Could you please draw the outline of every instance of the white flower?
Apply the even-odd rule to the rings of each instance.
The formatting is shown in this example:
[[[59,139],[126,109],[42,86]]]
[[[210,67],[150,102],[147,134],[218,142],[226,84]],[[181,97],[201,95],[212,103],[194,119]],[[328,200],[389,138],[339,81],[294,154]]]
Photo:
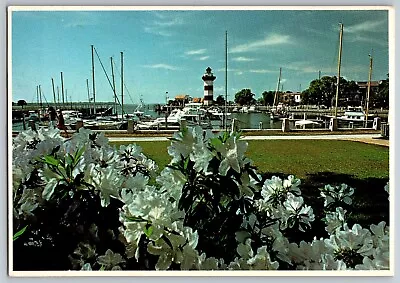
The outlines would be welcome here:
[[[126,262],[119,253],[115,253],[109,249],[108,249],[104,255],[97,258],[97,262],[107,270],[112,269],[122,263]]]
[[[284,203],[284,207],[286,208],[287,216],[282,220],[288,222],[289,228],[293,227],[295,220],[299,222],[299,230],[303,232],[305,231],[302,224],[306,224],[304,225],[310,227],[310,222],[314,221],[315,217],[313,213],[313,209],[309,206],[305,205],[302,197],[297,197],[290,193],[287,194],[287,199]],[[293,221],[290,220],[293,219]]]
[[[349,205],[353,204],[352,203],[352,199],[351,196],[352,196],[354,192],[353,188],[349,187],[345,184],[341,184],[343,185],[333,187],[329,185],[326,185],[323,189],[319,189],[321,190],[321,196],[325,198],[324,205],[326,207],[327,207],[331,204],[337,202],[343,202]]]
[[[163,233],[168,239],[168,244],[163,238],[159,238],[157,241],[148,243],[147,249],[149,253],[155,255],[159,255],[159,258],[156,264],[156,270],[167,270],[170,266],[172,262],[180,263],[184,260],[182,252],[180,248],[185,242],[185,238],[180,235],[176,235],[171,233]]]
[[[162,185],[162,190],[172,197],[177,201],[180,199],[182,193],[182,189],[187,180],[186,181],[186,176],[179,171],[168,167],[166,167],[160,174],[156,179],[157,183]]]
[[[258,247],[257,253],[255,256],[247,260],[247,263],[252,270],[277,270],[280,264],[276,261],[272,261],[270,255],[267,250],[267,246],[263,246],[259,248]]]
[[[327,228],[326,226],[325,229],[329,234],[331,234],[341,229],[345,223],[345,216],[346,210],[345,210],[341,207],[337,207],[335,212],[328,212],[326,213],[325,222],[327,224]]]
[[[196,141],[192,134],[189,130],[184,130],[186,131],[174,133],[171,144],[168,148],[168,151],[169,155],[173,157],[172,161],[170,162],[174,163],[182,159],[183,158],[187,158],[190,154],[192,151],[192,147],[193,145]]]
[[[225,143],[219,143],[215,144],[216,150],[221,153],[223,159],[220,164],[219,168],[219,172],[222,176],[226,176],[227,172],[231,168],[240,174],[241,170],[241,166],[250,161],[245,160],[244,155],[248,145],[247,142],[242,141],[238,139],[236,135],[231,135]]]
[[[201,143],[202,144],[196,144],[193,146],[193,150],[190,154],[190,160],[195,162],[194,166],[192,167],[198,172],[203,172],[206,174],[211,173],[207,171],[210,162],[214,156],[214,154],[209,150],[205,144]]]

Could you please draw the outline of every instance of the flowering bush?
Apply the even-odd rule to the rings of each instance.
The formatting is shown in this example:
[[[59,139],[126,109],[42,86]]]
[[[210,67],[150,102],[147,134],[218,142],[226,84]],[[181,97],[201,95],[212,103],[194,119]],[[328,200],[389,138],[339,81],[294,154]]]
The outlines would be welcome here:
[[[172,158],[170,164],[159,173],[156,164],[145,156],[137,145],[122,146],[118,149],[109,145],[104,135],[81,129],[69,139],[62,138],[56,129],[23,132],[13,140],[13,205],[14,245],[14,270],[121,270],[153,269],[158,270],[278,270],[352,270],[389,269],[389,228],[384,221],[366,228],[356,224],[349,228],[346,213],[351,207],[354,190],[346,185],[336,186],[327,185],[320,190],[324,202],[325,218],[317,219],[313,209],[305,203],[300,189],[301,181],[293,176],[283,179],[276,177],[268,179],[259,174],[251,160],[245,156],[247,143],[240,139],[240,133],[225,133],[213,134],[196,127],[173,134],[168,152]],[[308,242],[301,239],[304,232],[313,233],[313,222],[325,222],[325,236]]]

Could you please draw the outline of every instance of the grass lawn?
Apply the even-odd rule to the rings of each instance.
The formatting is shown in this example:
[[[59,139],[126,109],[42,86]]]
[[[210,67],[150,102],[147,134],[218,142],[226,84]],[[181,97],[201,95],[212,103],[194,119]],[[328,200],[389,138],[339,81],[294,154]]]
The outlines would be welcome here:
[[[260,173],[264,173],[266,177],[278,176],[283,177],[292,174],[301,179],[302,183],[301,187],[306,203],[313,207],[320,207],[314,213],[322,213],[323,202],[319,197],[319,189],[327,184],[336,185],[344,183],[356,189],[353,199],[352,209],[353,213],[350,217],[349,224],[358,223],[364,226],[382,221],[389,222],[389,208],[388,195],[383,189],[389,178],[389,148],[380,146],[351,141],[329,140],[269,140],[267,141],[248,141],[247,156],[251,158],[258,168]],[[167,152],[167,148],[170,144],[169,140],[164,142],[136,142],[147,156],[156,161],[161,170],[171,161]],[[113,142],[118,146],[127,142]]]
[[[389,174],[389,150],[387,147],[365,144],[359,142],[331,140],[275,140],[261,141],[255,140],[248,142],[247,156],[251,158],[260,171],[266,173],[292,174],[302,179],[312,174],[323,172],[333,172],[339,174],[348,174],[360,179],[369,178],[388,178]],[[170,145],[170,141],[159,141],[157,142],[136,142],[147,156],[155,161],[162,168],[169,163],[170,159],[166,148]],[[127,144],[130,142],[113,142],[116,145]]]

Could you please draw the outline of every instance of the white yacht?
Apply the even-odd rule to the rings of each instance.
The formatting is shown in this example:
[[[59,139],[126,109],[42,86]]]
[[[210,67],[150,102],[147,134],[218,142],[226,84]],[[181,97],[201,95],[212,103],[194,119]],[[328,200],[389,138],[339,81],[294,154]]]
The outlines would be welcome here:
[[[346,111],[345,111],[343,116],[337,118],[341,119],[339,120],[350,121],[365,121],[365,113],[362,107],[361,106],[353,107],[349,106]]]

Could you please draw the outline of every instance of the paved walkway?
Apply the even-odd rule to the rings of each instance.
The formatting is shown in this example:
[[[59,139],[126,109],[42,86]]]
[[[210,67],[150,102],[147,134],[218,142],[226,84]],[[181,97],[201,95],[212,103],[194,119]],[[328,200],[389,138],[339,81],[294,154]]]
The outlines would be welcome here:
[[[353,135],[313,135],[301,136],[297,135],[267,136],[244,136],[242,140],[317,140],[346,140],[355,141],[385,146],[389,146],[389,140],[379,139],[380,134],[355,134]],[[109,137],[109,141],[113,142],[124,141],[134,142],[147,141],[168,141],[168,137]]]

